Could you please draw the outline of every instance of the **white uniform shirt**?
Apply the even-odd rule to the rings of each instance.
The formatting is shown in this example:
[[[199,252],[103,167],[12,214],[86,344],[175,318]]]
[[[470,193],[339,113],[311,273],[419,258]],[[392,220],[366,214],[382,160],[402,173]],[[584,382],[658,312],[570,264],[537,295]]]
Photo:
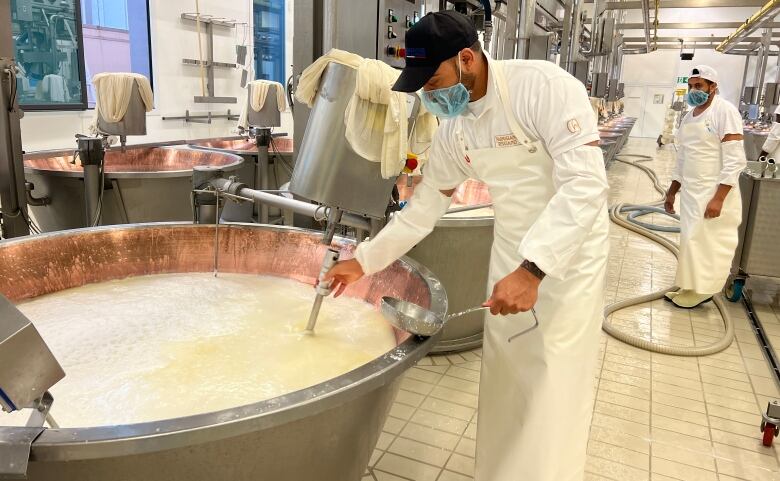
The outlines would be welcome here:
[[[599,218],[606,210],[608,185],[601,148],[585,144],[599,140],[597,121],[583,85],[568,73],[551,63],[544,61],[513,60],[504,62],[512,113],[527,133],[540,141],[553,159],[553,183],[555,193],[517,247],[520,256],[534,263],[550,277],[561,279],[565,277],[573,258]],[[410,203],[372,241],[359,244],[355,256],[366,274],[377,272],[405,253],[429,233],[446,210],[451,201],[439,191],[448,191],[469,178],[479,178],[469,165],[459,142],[460,136],[469,149],[491,148],[514,145],[514,137],[496,86],[492,60],[488,58],[489,68],[487,93],[482,99],[470,103],[468,112],[455,119],[443,120],[435,136],[423,172],[423,180],[416,188]]]
[[[585,145],[600,140],[596,117],[583,84],[558,66],[546,61],[513,60],[503,62],[512,114],[528,135],[540,141],[553,160],[553,186],[557,191],[516,248],[521,258],[534,262],[549,276],[560,279],[566,275],[571,262],[599,216],[604,211],[608,186],[602,151],[599,147]],[[468,162],[460,141],[469,149],[511,147],[516,142],[495,82],[494,61],[488,57],[489,68],[487,93],[484,97],[469,104],[468,111],[458,118],[443,121],[434,139],[428,162],[423,171],[423,184],[441,191],[450,190],[469,178],[479,178]]]
[[[597,121],[584,86],[575,78],[553,63],[539,60],[513,60],[503,62],[513,112],[519,124],[535,139],[540,139],[556,163],[556,174],[563,174],[562,170],[583,168],[577,165],[567,165],[560,154],[582,145],[600,140]],[[485,96],[479,100],[469,103],[468,111],[459,118],[444,120],[439,127],[430,151],[428,163],[423,171],[425,178],[431,181],[441,190],[452,189],[468,178],[476,176],[465,160],[458,143],[458,136],[462,135],[466,146],[470,149],[499,147],[501,141],[512,134],[495,82],[492,65],[494,61],[488,57],[489,67],[488,89]],[[458,120],[463,122],[463,129],[458,129]]]
[[[771,157],[777,156],[779,154],[778,149],[780,146],[780,122],[774,121],[772,127],[769,132],[767,139],[761,149],[765,152]],[[774,110],[774,116],[780,115],[780,105]]]
[[[717,94],[710,106],[698,116],[693,116],[693,110],[688,112],[681,123],[681,127],[687,123],[705,122],[708,130],[720,140],[729,134],[743,134],[743,125],[742,118],[737,108]],[[735,186],[738,182],[739,174],[744,168],[744,159],[734,159],[727,156],[722,156],[723,162],[722,170],[719,180],[720,184]],[[687,155],[691,153],[687,150],[685,145],[679,145],[676,166],[672,179],[682,183],[683,164]]]

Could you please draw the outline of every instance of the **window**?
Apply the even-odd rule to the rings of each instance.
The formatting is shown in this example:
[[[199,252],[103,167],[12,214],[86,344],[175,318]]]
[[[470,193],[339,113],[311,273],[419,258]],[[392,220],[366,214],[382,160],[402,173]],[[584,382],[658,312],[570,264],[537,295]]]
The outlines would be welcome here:
[[[285,84],[285,0],[254,0],[253,14],[254,30],[255,78],[270,80]]]
[[[12,38],[19,71],[17,82],[19,103],[27,110],[56,109],[82,109],[86,103],[86,97],[82,51],[80,14],[78,0],[65,0],[54,2],[39,0],[11,0]]]
[[[145,75],[151,79],[151,67],[149,37],[148,0],[11,0],[12,22],[12,35],[20,73],[17,80],[20,104],[26,110],[69,110],[94,107],[95,97],[91,79],[95,74],[106,72],[133,72]]]
[[[91,80],[94,75],[105,72],[132,72],[142,74],[151,79],[151,69],[149,39],[148,0],[81,0],[86,75],[87,83],[88,103],[90,108],[95,106],[95,93]]]

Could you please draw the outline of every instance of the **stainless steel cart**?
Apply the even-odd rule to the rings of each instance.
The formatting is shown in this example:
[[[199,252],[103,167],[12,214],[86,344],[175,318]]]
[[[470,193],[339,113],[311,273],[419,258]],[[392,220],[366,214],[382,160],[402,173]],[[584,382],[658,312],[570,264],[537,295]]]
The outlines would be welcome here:
[[[730,278],[726,286],[726,296],[733,302],[740,301],[746,279],[750,276],[780,279],[780,250],[776,247],[780,237],[780,171],[772,173],[774,167],[764,162],[748,161],[748,168],[740,175],[740,185],[743,204],[743,220],[739,233],[739,242],[736,252]]]

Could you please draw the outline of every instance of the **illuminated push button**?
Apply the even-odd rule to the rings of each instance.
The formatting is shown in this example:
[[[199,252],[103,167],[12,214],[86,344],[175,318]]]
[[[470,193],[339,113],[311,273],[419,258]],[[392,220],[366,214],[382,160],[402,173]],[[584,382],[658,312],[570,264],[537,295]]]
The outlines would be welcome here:
[[[389,9],[388,12],[388,23],[396,23],[398,20],[398,18],[395,14],[393,9]]]

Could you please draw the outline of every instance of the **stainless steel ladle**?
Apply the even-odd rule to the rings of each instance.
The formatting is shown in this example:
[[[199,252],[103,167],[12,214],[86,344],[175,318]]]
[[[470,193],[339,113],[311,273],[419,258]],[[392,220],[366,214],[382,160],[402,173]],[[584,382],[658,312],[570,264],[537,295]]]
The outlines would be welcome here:
[[[381,300],[381,313],[395,327],[419,336],[430,337],[440,330],[450,320],[470,313],[489,308],[484,306],[476,306],[463,311],[449,315],[443,318],[428,310],[416,304],[391,297],[384,296]],[[531,312],[534,318],[534,325],[508,338],[508,342],[512,342],[516,338],[538,327],[539,321],[535,311],[532,307]]]

